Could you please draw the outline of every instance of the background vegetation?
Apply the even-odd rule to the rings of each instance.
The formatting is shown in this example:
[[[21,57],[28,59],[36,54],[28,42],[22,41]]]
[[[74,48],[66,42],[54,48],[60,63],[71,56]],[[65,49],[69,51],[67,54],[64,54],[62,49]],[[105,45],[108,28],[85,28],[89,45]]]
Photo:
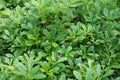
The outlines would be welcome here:
[[[0,80],[120,80],[120,23],[120,1],[116,0],[0,0]]]

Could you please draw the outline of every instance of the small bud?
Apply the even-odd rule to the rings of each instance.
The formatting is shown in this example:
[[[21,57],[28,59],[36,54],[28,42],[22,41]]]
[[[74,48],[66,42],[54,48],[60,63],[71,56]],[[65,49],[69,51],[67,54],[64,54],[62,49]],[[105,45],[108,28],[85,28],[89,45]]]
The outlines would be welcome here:
[[[44,41],[48,43],[50,41],[48,40]]]
[[[82,66],[80,63],[76,64],[80,67]]]
[[[120,24],[120,20],[118,23]]]
[[[29,51],[28,49],[27,54],[30,54],[30,50]]]
[[[57,58],[60,59],[61,57],[60,53],[59,55],[58,53]]]
[[[68,23],[63,23],[66,25]]]

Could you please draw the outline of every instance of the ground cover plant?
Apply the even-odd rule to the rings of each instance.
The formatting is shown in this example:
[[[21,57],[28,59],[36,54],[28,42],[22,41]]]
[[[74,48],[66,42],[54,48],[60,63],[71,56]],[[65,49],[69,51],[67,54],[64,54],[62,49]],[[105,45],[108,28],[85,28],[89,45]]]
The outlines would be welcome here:
[[[0,80],[120,80],[120,71],[119,73],[120,67],[120,0],[0,0]]]

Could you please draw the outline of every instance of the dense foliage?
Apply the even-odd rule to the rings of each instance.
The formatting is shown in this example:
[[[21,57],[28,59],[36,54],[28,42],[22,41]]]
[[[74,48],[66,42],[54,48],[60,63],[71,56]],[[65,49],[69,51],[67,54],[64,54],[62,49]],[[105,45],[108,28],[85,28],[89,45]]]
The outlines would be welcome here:
[[[120,34],[120,1],[114,0],[0,0],[0,80],[58,80],[120,80]]]

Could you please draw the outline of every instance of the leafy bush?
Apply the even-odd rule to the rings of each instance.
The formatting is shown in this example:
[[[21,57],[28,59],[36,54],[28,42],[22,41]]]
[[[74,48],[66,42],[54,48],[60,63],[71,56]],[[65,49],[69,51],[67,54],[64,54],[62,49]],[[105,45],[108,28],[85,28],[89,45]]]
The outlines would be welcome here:
[[[0,80],[20,80],[57,80],[120,80],[120,58],[119,60],[120,54],[120,49],[119,51],[120,45],[120,14],[119,1],[115,0],[29,0],[1,0],[0,3],[0,61]]]

